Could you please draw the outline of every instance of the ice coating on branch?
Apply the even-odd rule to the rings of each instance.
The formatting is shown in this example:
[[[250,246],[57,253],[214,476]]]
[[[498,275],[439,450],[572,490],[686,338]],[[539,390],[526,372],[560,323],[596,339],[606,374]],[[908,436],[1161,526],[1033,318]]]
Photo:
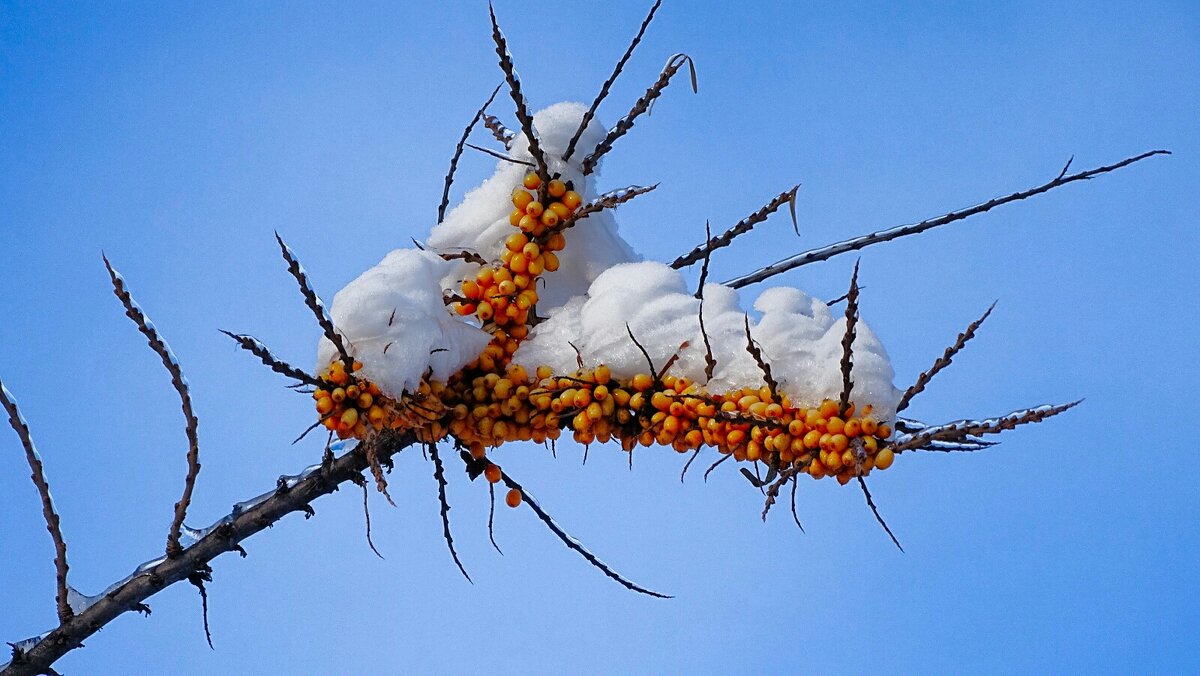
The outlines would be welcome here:
[[[494,175],[466,194],[462,202],[448,213],[444,221],[433,228],[427,243],[433,249],[446,252],[469,250],[491,260],[498,260],[506,238],[515,231],[509,221],[512,192],[531,167],[500,160]],[[611,266],[641,259],[620,236],[611,209],[584,218],[565,232],[568,247],[559,253],[561,268],[556,272],[543,274],[544,287],[539,287],[539,312],[546,313],[566,303],[570,298],[584,294],[594,279]],[[534,114],[534,124],[552,176],[557,173],[565,181],[571,181],[586,202],[596,197],[595,174],[584,177],[580,168],[581,159],[606,136],[606,129],[594,118],[581,138],[574,155],[566,164],[560,160],[587,107],[577,103],[558,103]],[[461,280],[479,271],[479,265],[458,261],[442,282],[445,289],[455,289]],[[532,162],[525,135],[519,132],[511,144],[510,157],[527,162]]]
[[[586,297],[576,298],[533,329],[513,359],[530,370],[547,363],[559,374],[577,370],[576,347],[585,367],[607,364],[615,377],[628,377],[648,371],[649,365],[629,333],[646,349],[656,369],[661,369],[676,352],[680,356],[670,372],[705,384],[705,349],[699,321],[700,301],[691,294],[680,273],[657,261],[617,265],[596,278]],[[754,303],[762,319],[750,319],[752,337],[759,346],[781,388],[797,406],[814,406],[824,399],[838,400],[843,385],[840,367],[845,317],[833,314],[825,304],[791,287],[765,290]],[[748,350],[745,331],[746,313],[740,308],[737,291],[715,284],[705,286],[704,324],[717,366],[705,389],[713,393],[766,384],[762,373]],[[878,419],[890,419],[901,394],[892,384],[893,370],[884,348],[867,325],[860,320],[854,345],[852,401],[873,404]]]
[[[398,248],[335,295],[331,311],[332,321],[346,339],[348,350],[364,365],[362,375],[375,383],[390,397],[398,398],[402,392],[414,390],[424,376],[432,370],[432,378],[444,381],[476,357],[488,343],[490,336],[480,329],[454,317],[444,303],[441,280],[452,265],[431,252]],[[322,371],[338,357],[334,346],[325,338],[319,344],[317,371]]]

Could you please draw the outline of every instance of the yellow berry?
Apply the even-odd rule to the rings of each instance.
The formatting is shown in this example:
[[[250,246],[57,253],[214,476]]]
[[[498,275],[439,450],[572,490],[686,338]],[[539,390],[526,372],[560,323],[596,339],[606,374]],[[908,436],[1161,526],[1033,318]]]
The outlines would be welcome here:
[[[540,177],[535,172],[530,172],[524,177],[523,184],[528,190],[536,190],[541,186],[542,182]]]
[[[550,196],[557,198],[562,197],[567,191],[567,186],[562,180],[554,179],[547,184],[547,191]]]

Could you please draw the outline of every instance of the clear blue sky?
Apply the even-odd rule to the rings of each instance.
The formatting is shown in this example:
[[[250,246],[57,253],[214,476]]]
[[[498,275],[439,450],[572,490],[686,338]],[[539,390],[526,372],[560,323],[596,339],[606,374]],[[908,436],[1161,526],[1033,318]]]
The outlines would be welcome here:
[[[1081,169],[1161,146],[1175,153],[938,231],[865,251],[863,313],[890,350],[903,387],[997,297],[1001,303],[974,343],[909,411],[932,422],[1087,396],[1085,405],[1051,422],[1005,435],[1003,445],[981,454],[906,456],[872,483],[877,502],[908,551],[896,552],[856,491],[828,481],[801,484],[802,536],[782,510],[760,523],[761,496],[732,470],[679,485],[680,456],[664,451],[638,454],[632,474],[618,449],[593,449],[584,468],[577,448],[512,447],[500,457],[566,527],[627,576],[677,598],[661,601],[624,591],[560,545],[526,510],[497,512],[502,558],[486,542],[486,489],[451,472],[455,540],[476,584],[463,581],[443,546],[431,465],[406,452],[391,480],[396,509],[371,496],[379,561],[365,546],[359,493],[348,489],[316,503],[317,519],[290,518],[247,543],[250,559],[219,558],[209,599],[216,652],[205,646],[196,591],[180,584],[151,599],[154,617],[123,616],[58,665],[64,673],[350,673],[423,672],[750,673],[1179,672],[1200,670],[1195,469],[1196,287],[1200,15],[1194,3],[1020,3],[1003,6],[752,4],[668,1],[601,113],[613,123],[677,50],[696,58],[700,96],[678,82],[609,156],[602,178],[607,187],[662,181],[662,188],[618,212],[624,234],[647,256],[668,260],[700,240],[705,219],[725,227],[797,181],[802,237],[780,216],[715,259],[713,276],[721,280],[796,250],[931,215],[1046,181],[1072,154]],[[201,422],[203,468],[190,522],[206,522],[319,457],[319,443],[287,444],[311,420],[310,404],[216,333],[219,328],[252,332],[281,354],[308,365],[318,335],[278,257],[271,231],[284,233],[327,298],[390,250],[426,233],[434,218],[447,161],[463,125],[498,80],[484,2],[294,5],[0,4],[0,375],[21,401],[43,452],[69,543],[74,585],[91,594],[160,552],[185,467],[181,414],[164,372],[111,295],[99,253],[107,252],[176,350],[191,380]],[[640,22],[650,2],[496,1],[532,105],[591,99]],[[0,433],[0,640],[18,640],[54,624],[52,551],[16,438]],[[790,272],[782,281],[829,298],[845,290],[852,256]],[[467,154],[454,196],[493,171],[493,160]],[[512,120],[503,96],[494,111]]]

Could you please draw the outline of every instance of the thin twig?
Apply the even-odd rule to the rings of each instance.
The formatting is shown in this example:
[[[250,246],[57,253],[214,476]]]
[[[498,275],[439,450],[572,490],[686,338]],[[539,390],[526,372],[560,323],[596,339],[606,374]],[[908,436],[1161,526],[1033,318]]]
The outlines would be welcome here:
[[[732,457],[732,453],[724,455],[711,465],[705,472],[703,476],[703,481],[706,483],[709,476],[718,466]]]
[[[679,257],[670,264],[672,268],[679,269],[700,261],[717,249],[729,246],[735,238],[750,231],[758,224],[763,222],[784,204],[790,204],[790,212],[794,228],[798,228],[795,209],[796,194],[801,185],[797,184],[787,191],[781,193],[757,211],[743,219],[716,238],[707,238],[705,243],[696,247],[688,253]]]
[[[996,207],[1032,197],[1069,183],[1111,172],[1152,156],[1171,154],[1166,150],[1153,150],[1112,164],[1066,176],[1059,176],[1049,182],[1033,188],[1001,197],[915,224],[904,225],[874,232],[816,249],[809,250],[782,260],[745,275],[730,280],[724,283],[733,288],[739,288],[768,279],[784,272],[809,264],[826,260],[840,254],[864,248],[868,246],[915,234],[989,211]]]
[[[997,302],[993,302],[983,315],[969,325],[966,330],[959,334],[954,343],[945,350],[943,354],[930,368],[919,375],[915,383],[906,390],[902,396],[896,410],[897,414],[906,409],[913,397],[922,392],[937,373],[950,365],[954,356],[975,336],[977,330],[990,315]]]
[[[611,150],[614,142],[626,134],[634,125],[637,118],[649,111],[654,101],[670,83],[671,79],[685,63],[689,66],[693,91],[698,92],[696,76],[694,64],[690,56],[681,53],[670,56],[658,78],[635,103],[627,115],[611,128],[606,136],[584,160],[582,164],[583,175],[587,175],[593,172],[601,158]]]
[[[432,442],[427,446],[434,465],[434,477],[438,485],[438,496],[440,504],[440,513],[443,526],[443,534],[453,559],[458,568],[467,580],[473,584],[473,581],[465,569],[455,549],[451,532],[448,515],[450,508],[446,494],[447,483],[444,474],[444,468],[438,452],[436,443]]]
[[[177,358],[145,313],[132,297],[123,278],[113,267],[107,258],[102,254],[103,261],[109,273],[115,295],[121,302],[128,316],[147,340],[150,347],[158,355],[171,378],[172,385],[179,395],[185,420],[185,431],[188,442],[188,451],[186,457],[188,467],[182,496],[174,506],[174,515],[169,530],[166,546],[168,556],[177,556],[182,550],[180,543],[180,533],[201,467],[199,460],[198,421],[193,409],[189,388]]]
[[[594,117],[599,106],[609,93],[611,87],[622,71],[625,65],[640,42],[660,5],[662,0],[656,0],[640,27],[637,33],[616,65],[612,73],[604,83],[593,102],[582,118],[577,130],[569,141],[567,148],[562,157],[564,163],[571,157],[580,138]]]
[[[770,391],[772,397],[776,397],[779,391],[779,387],[778,383],[774,378],[771,371],[770,366],[763,355],[762,350],[756,344],[751,335],[749,320],[749,315],[745,315],[744,318],[745,333],[747,341],[747,350],[754,360],[762,373]]]
[[[765,493],[766,498],[764,507],[761,513],[761,519],[765,522],[770,509],[776,502],[780,489],[789,481],[793,480],[798,471],[794,466],[785,469],[779,473],[778,477],[767,489]]]
[[[796,504],[796,496],[798,484],[798,481],[793,481],[791,487],[791,499],[790,503],[792,516],[795,523],[801,532],[804,533],[805,531],[797,513]]]
[[[211,650],[215,650],[212,639],[208,617],[208,601],[205,583],[211,582],[212,578],[211,568],[206,566],[202,569],[194,572],[186,579],[198,589],[202,603],[202,615],[203,627],[207,643]]]
[[[681,472],[680,478],[681,484],[684,483],[684,479],[687,472],[690,467],[702,450],[698,448],[694,451],[692,455],[685,464]]]
[[[849,407],[853,383],[851,378],[853,365],[853,345],[856,335],[855,331],[858,318],[858,298],[859,292],[858,283],[859,261],[856,261],[849,290],[847,296],[847,305],[845,314],[846,328],[842,341],[843,352],[840,364],[843,385],[839,403],[839,413],[844,419]]]
[[[494,537],[494,523],[495,501],[495,493],[494,484],[488,481],[489,493],[489,499],[488,532],[491,543],[498,553],[503,555],[503,552],[497,543]]]
[[[866,499],[867,503],[879,524],[882,526],[898,549],[903,552],[903,548],[896,537],[879,512],[866,485],[865,480],[860,473],[856,477],[863,493]]]
[[[527,139],[529,151],[535,162],[538,175],[542,180],[542,185],[544,189],[550,179],[548,166],[534,129],[534,123],[521,90],[521,84],[516,72],[504,37],[500,30],[493,7],[489,0],[489,13],[492,25],[492,36],[495,43],[500,67],[503,72],[515,105],[515,114]]]
[[[37,490],[41,499],[43,516],[55,549],[56,589],[56,607],[60,623],[65,624],[72,618],[73,613],[68,602],[68,592],[67,577],[68,572],[67,549],[60,525],[60,518],[55,508],[41,458],[35,446],[27,423],[20,411],[15,399],[9,390],[0,381],[0,401],[8,416],[10,424],[22,443],[31,472],[31,479]]]
[[[635,345],[641,352],[648,363],[649,371],[649,375],[654,376],[658,373],[650,356],[646,349],[635,337],[628,323],[626,323],[627,333]]]
[[[487,108],[492,102],[502,85],[498,85],[494,90],[480,109],[475,114],[465,129],[452,157],[445,180],[442,198],[438,210],[438,223],[441,223],[444,219],[446,209],[449,204],[449,193],[457,167],[458,162],[462,154],[465,145],[475,125],[485,113]]]
[[[574,213],[558,225],[556,230],[561,231],[573,227],[576,223],[590,215],[605,209],[614,208],[639,196],[650,192],[657,188],[657,183],[646,187],[634,185],[604,193],[595,199],[583,205]]]
[[[469,143],[464,143],[465,146],[474,150],[484,153],[500,160],[533,168],[536,166],[533,163],[518,159],[509,156],[484,147]]]
[[[699,300],[698,316],[699,324],[705,349],[705,371],[706,383],[712,380],[717,364],[704,321],[704,287],[707,280],[711,258],[711,250],[706,249],[700,275],[698,280],[696,296]],[[711,232],[710,223],[706,219],[706,241],[711,241]]]
[[[525,489],[510,476],[502,470],[501,477],[507,487],[517,490],[521,495],[524,503],[528,504],[542,522],[570,549],[577,552],[587,561],[606,575],[628,589],[654,597],[667,599],[672,597],[642,587],[624,577],[615,571],[593,554],[577,540],[564,531]]]
[[[253,337],[245,334],[237,334],[224,330],[219,331],[228,336],[239,344],[241,348],[257,356],[265,366],[270,367],[272,371],[293,379],[305,384],[320,387],[323,383],[318,379],[302,370],[274,356],[264,344]]]
[[[382,560],[386,560],[373,543],[372,534],[371,519],[369,509],[369,493],[366,480],[359,475],[355,481],[362,489],[363,497],[363,507],[366,533],[365,534],[367,543],[369,547],[376,556]]]
[[[326,338],[335,346],[347,369],[352,370],[354,361],[350,355],[343,341],[343,337],[338,333],[328,312],[313,288],[304,269],[295,255],[276,230],[275,236],[280,247],[283,257],[288,264],[288,270],[296,280],[307,305],[315,317],[322,329]]]

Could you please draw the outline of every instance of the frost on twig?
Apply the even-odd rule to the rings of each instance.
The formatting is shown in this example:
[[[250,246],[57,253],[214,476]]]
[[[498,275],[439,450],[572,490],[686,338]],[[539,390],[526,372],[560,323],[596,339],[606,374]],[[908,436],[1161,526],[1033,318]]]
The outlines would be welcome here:
[[[1108,173],[1153,156],[1171,154],[1166,150],[1154,150],[1127,158],[1119,162],[1070,175],[1060,174],[1054,179],[1042,185],[985,202],[914,224],[898,226],[874,232],[789,257],[750,273],[728,280],[725,284],[736,289],[760,282],[782,273],[808,264],[826,260],[840,254],[925,231],[989,211],[995,207],[1029,198],[1075,181],[1086,180],[1098,175]]]
[[[891,448],[895,454],[911,450],[940,451],[971,451],[979,448],[939,445],[945,442],[961,442],[975,436],[997,433],[1027,424],[1036,423],[1065,412],[1081,403],[1082,399],[1070,403],[1057,405],[1045,405],[1016,411],[1000,417],[977,420],[966,419],[935,426],[927,427],[916,433],[897,436],[896,443]]]
[[[325,336],[337,350],[347,369],[352,369],[354,360],[350,355],[341,335],[336,329],[330,316],[324,305],[310,283],[306,272],[298,259],[276,231],[275,236],[281,250],[282,256],[288,264],[288,270],[296,280],[307,305],[315,317],[323,331]]]
[[[27,423],[22,415],[14,398],[8,389],[0,381],[0,402],[7,413],[10,424],[22,443],[31,472],[31,478],[41,498],[43,516],[55,548],[56,590],[56,606],[60,623],[65,623],[72,618],[73,613],[68,601],[67,573],[68,575],[67,549],[60,525],[60,518],[56,511],[44,470],[42,460],[35,446]]]
[[[855,330],[858,319],[858,284],[859,262],[856,261],[849,290],[847,294],[847,307],[845,312],[846,328],[842,341],[843,352],[840,367],[842,378],[842,387],[838,409],[841,415],[845,417],[850,404],[853,383],[851,378],[853,365],[853,343],[856,336]]]
[[[193,409],[188,383],[176,357],[145,313],[132,297],[123,278],[114,268],[106,256],[102,256],[111,279],[115,295],[121,302],[128,316],[147,340],[150,347],[160,358],[171,377],[172,383],[180,398],[186,425],[185,430],[188,441],[187,462],[188,466],[182,498],[174,505],[174,515],[170,526],[165,552],[172,557],[178,556],[182,549],[180,542],[180,533],[201,467],[199,460],[198,421]]]
[[[241,348],[258,357],[262,363],[275,372],[298,381],[303,384],[316,386],[322,384],[319,380],[306,372],[273,355],[265,345],[252,336],[244,334],[237,334],[224,330],[219,331],[237,342]]]

